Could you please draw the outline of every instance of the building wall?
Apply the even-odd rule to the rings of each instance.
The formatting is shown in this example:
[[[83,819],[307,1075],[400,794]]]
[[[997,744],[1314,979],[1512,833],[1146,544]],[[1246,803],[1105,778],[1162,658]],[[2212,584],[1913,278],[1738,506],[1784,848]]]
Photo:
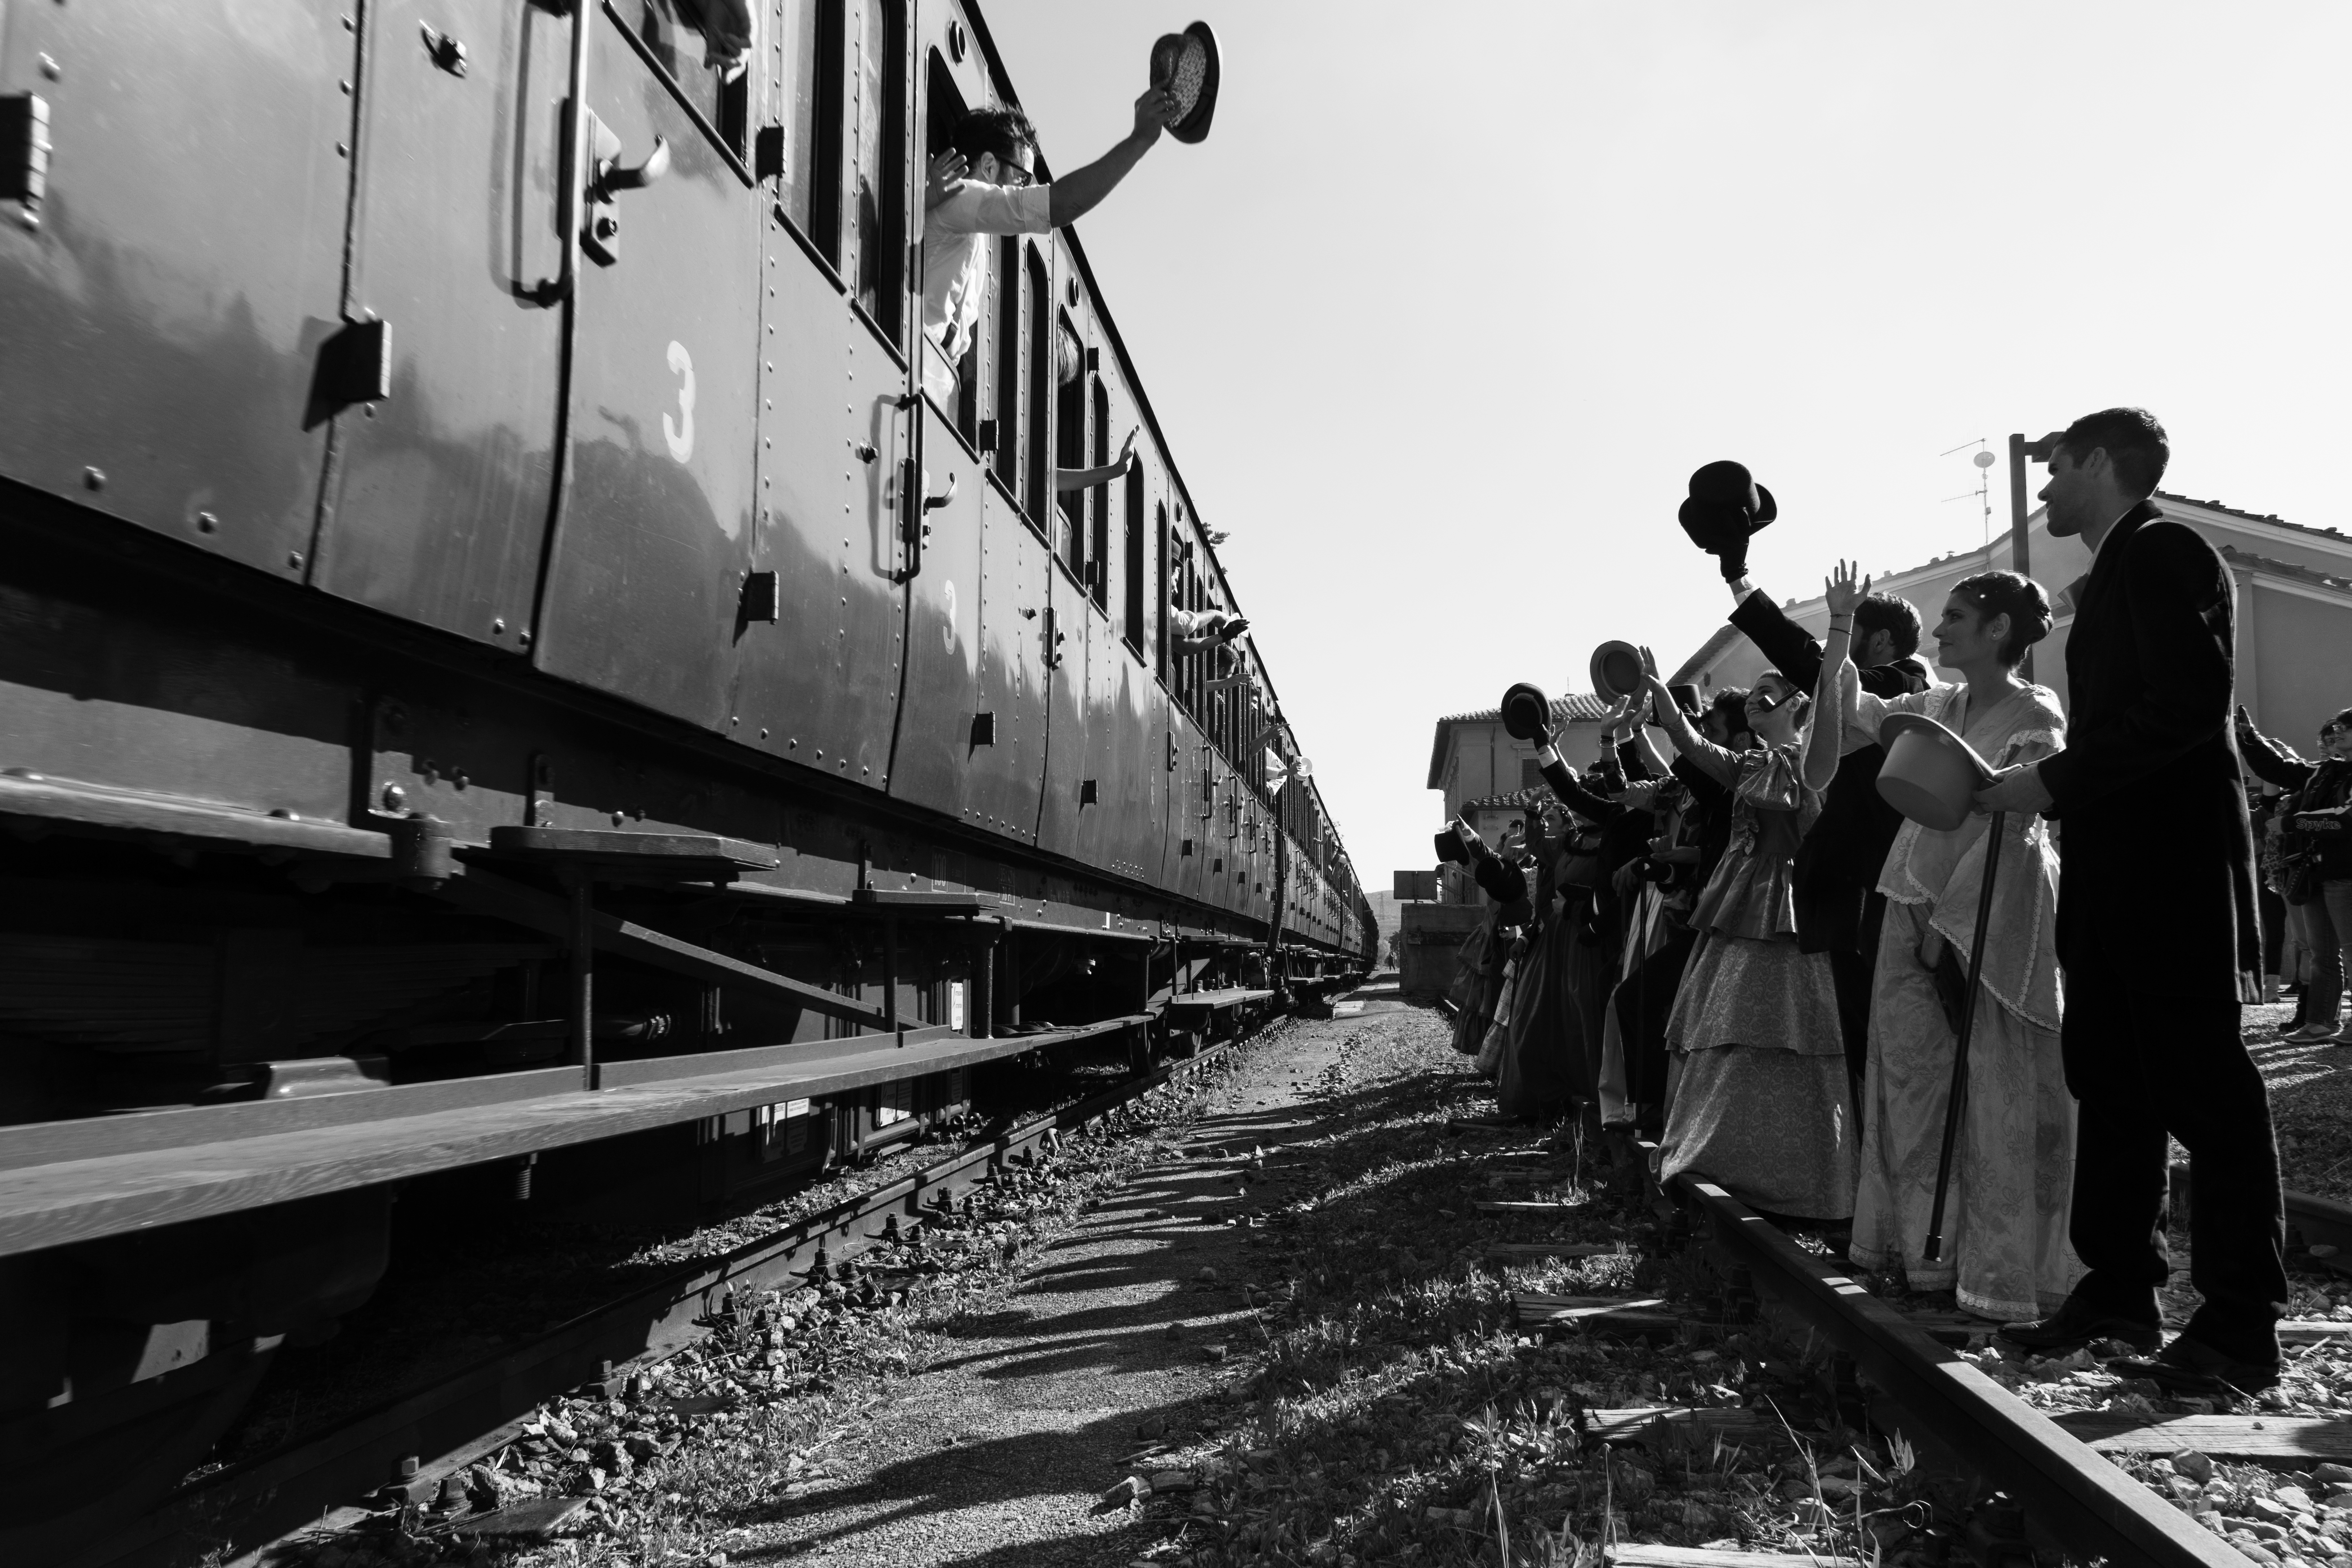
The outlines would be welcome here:
[[[1453,749],[1444,788],[1444,812],[1447,819],[1460,812],[1465,802],[1516,792],[1538,783],[1527,770],[1535,761],[1534,744],[1512,738],[1498,720],[1458,721],[1453,725]],[[1580,772],[1599,761],[1599,721],[1579,720],[1567,724],[1555,737],[1555,745],[1565,761]]]

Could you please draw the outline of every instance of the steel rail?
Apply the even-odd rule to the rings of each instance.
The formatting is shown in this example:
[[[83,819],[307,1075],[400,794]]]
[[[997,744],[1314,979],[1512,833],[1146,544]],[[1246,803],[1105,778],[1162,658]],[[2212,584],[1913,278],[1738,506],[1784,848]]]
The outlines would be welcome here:
[[[1937,1440],[2023,1504],[2030,1517],[2075,1552],[2153,1568],[2243,1568],[2245,1559],[2223,1539],[2197,1523],[2040,1412],[2021,1403],[1977,1368],[1719,1187],[1685,1176],[1679,1189],[1709,1222],[1716,1247],[1748,1272],[1756,1289],[1793,1310],[1854,1360],[1867,1377]]]
[[[513,1438],[520,1414],[587,1381],[659,1362],[689,1343],[722,1292],[763,1287],[805,1272],[821,1252],[835,1262],[860,1253],[895,1217],[923,1218],[923,1201],[966,1189],[1054,1133],[1084,1126],[1212,1063],[1255,1037],[1254,1032],[1132,1077],[1076,1104],[1031,1120],[950,1158],[845,1200],[714,1259],[701,1261],[534,1336],[519,1348],[484,1359],[298,1443],[193,1481],[110,1540],[93,1543],[63,1568],[166,1568],[194,1538],[218,1542],[232,1520],[253,1541],[237,1562],[395,1479],[395,1467],[410,1457],[433,1456],[415,1471],[418,1483],[436,1483]]]

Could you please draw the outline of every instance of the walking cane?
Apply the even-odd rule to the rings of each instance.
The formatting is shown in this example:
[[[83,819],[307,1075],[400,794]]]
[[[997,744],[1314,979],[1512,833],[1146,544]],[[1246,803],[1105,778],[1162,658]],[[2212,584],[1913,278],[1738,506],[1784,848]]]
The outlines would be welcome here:
[[[1991,813],[1984,870],[1958,1033],[1957,1046],[1929,1228],[1924,1246],[1924,1258],[1931,1262],[1942,1259],[1947,1197],[1967,1084],[1969,1042],[1976,1010],[1995,879],[2006,813]]]

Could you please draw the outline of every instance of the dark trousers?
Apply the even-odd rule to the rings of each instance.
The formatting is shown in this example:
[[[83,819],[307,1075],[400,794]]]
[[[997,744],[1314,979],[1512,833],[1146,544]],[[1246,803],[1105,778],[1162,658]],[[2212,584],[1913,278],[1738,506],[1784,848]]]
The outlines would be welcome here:
[[[2257,888],[2257,903],[2263,932],[2263,973],[2269,976],[2277,976],[2280,973],[2287,920],[2287,907],[2280,895],[2264,884]]]
[[[2157,1292],[2168,1279],[2168,1133],[2190,1152],[2190,1279],[2204,1300],[2185,1331],[2232,1359],[2263,1364],[2278,1361],[2275,1324],[2285,1310],[2284,1225],[2277,1159],[2264,1084],[2240,1040],[2238,1003],[2147,994],[2133,983],[2146,980],[2095,953],[2067,963],[2063,1041],[2068,1084],[2080,1104],[2070,1235],[2088,1273],[2074,1290],[2074,1299],[2106,1313],[2152,1324],[2159,1320]]]

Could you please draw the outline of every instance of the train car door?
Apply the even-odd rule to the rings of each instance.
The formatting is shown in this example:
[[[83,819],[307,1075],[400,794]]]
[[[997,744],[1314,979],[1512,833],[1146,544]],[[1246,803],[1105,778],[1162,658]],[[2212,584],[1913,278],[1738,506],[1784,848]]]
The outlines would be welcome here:
[[[1171,699],[1167,710],[1169,803],[1163,883],[1187,900],[1208,901],[1213,894],[1209,867],[1214,856],[1209,828],[1213,819],[1213,780],[1208,770],[1213,757],[1199,729],[1181,704]]]
[[[761,350],[759,214],[743,148],[746,114],[706,58],[702,38],[677,21],[670,0],[646,0],[625,14],[610,0],[578,0],[578,20],[589,29],[587,89],[574,169],[582,201],[567,415],[568,473],[533,653],[541,668],[711,730],[730,728],[731,661],[754,526],[754,418]]]
[[[1058,559],[1051,574],[1052,640],[1062,655],[1048,681],[1045,786],[1040,800],[1038,843],[1044,849],[1096,866],[1105,865],[1101,778],[1089,774],[1091,731],[1109,721],[1100,705],[1105,629],[1083,587]]]
[[[294,0],[81,0],[0,7],[0,146],[12,147],[14,163],[0,177],[0,475],[295,582],[307,573],[331,417],[340,384],[320,385],[322,357],[343,331],[343,244],[350,201],[354,79],[360,42],[341,8]]]
[[[990,484],[979,500],[982,551],[979,582],[979,670],[975,709],[967,742],[965,820],[1029,846],[1038,843],[1039,797],[1045,775],[1047,694],[1053,671],[1055,623],[1050,609],[1054,569],[1045,544],[1013,503]]]
[[[902,0],[783,0],[771,45],[776,63],[763,120],[762,198],[765,205],[759,321],[757,598],[737,642],[737,740],[848,782],[879,790],[888,784],[904,651],[907,583],[919,563],[906,527],[923,479],[911,469],[917,418],[903,344],[912,333],[904,260],[910,163],[907,9]]]
[[[328,592],[516,652],[528,647],[555,465],[564,304],[556,291],[563,250],[561,172],[572,30],[593,16],[493,0],[377,0],[362,12],[367,30],[352,261],[353,316],[386,324],[390,397],[341,418],[337,468],[323,511],[312,582]]]

